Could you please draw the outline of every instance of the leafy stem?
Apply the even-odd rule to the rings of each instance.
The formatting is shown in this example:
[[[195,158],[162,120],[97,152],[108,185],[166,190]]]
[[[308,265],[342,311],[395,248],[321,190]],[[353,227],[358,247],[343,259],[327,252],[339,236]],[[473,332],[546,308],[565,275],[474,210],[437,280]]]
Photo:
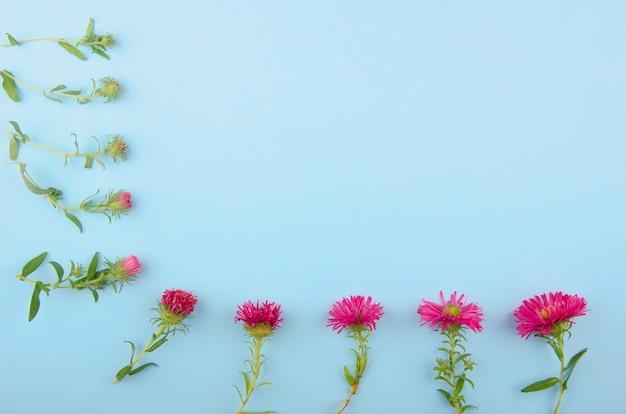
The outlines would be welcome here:
[[[66,85],[61,84],[49,89],[41,88],[30,84],[17,78],[9,70],[3,69],[0,72],[0,76],[3,80],[2,85],[7,95],[16,102],[20,101],[17,84],[43,94],[46,98],[59,103],[63,103],[62,98],[74,99],[80,104],[84,104],[89,102],[94,99],[102,97],[105,103],[111,102],[115,102],[119,99],[121,92],[121,86],[113,77],[106,77],[99,80],[100,86],[96,88],[96,82],[92,78],[92,88],[90,94],[82,94],[82,88],[76,89],[68,89]]]
[[[441,333],[445,338],[442,342],[446,346],[439,348],[447,357],[447,359],[437,358],[437,365],[432,369],[437,372],[435,379],[443,381],[450,387],[449,391],[442,389],[436,390],[443,395],[457,414],[461,414],[470,408],[476,408],[475,406],[465,405],[465,398],[461,393],[466,382],[470,384],[473,388],[474,384],[466,375],[467,372],[472,370],[475,364],[470,359],[470,354],[466,352],[465,347],[461,344],[461,340],[465,341],[464,330],[463,326],[452,324]],[[458,364],[463,364],[463,368],[459,369]]]
[[[358,350],[351,349],[355,355],[355,361],[354,374],[349,370],[347,366],[344,366],[344,375],[351,388],[349,396],[345,399],[338,410],[338,414],[343,413],[358,390],[359,385],[368,364],[368,352],[370,348],[367,344],[368,339],[371,332],[369,329],[365,329],[361,326],[357,326],[356,329],[347,328],[349,329],[348,337],[355,339],[358,343]]]
[[[98,292],[109,286],[117,293],[122,290],[124,284],[129,284],[135,280],[134,275],[119,271],[119,265],[105,260],[105,267],[98,269],[100,260],[99,252],[95,253],[86,269],[81,265],[70,260],[70,267],[67,274],[62,266],[53,260],[48,262],[54,269],[57,275],[57,280],[53,283],[47,283],[27,277],[42,265],[47,257],[47,252],[43,252],[27,262],[22,269],[21,273],[16,276],[19,280],[33,284],[34,288],[29,309],[29,321],[33,320],[37,314],[40,306],[40,295],[43,291],[48,297],[51,290],[62,289],[89,290],[94,298],[94,302],[98,301],[99,296]]]
[[[241,392],[238,387],[234,386],[239,396],[241,403],[241,405],[235,414],[242,414],[244,408],[255,390],[262,386],[272,384],[269,382],[264,382],[257,384],[258,379],[262,365],[267,361],[265,357],[261,352],[265,340],[270,337],[258,337],[252,336],[250,344],[250,352],[252,359],[248,359],[244,362],[249,366],[250,370],[245,372],[241,372],[245,382],[245,397]],[[267,411],[264,413],[273,413],[273,411]]]
[[[563,398],[564,392],[567,390],[569,381],[576,366],[582,356],[588,351],[587,347],[576,354],[565,364],[564,353],[564,337],[565,333],[572,334],[568,331],[572,324],[568,324],[565,326],[554,328],[552,335],[541,336],[553,349],[559,360],[560,368],[558,377],[551,377],[534,383],[521,390],[523,392],[535,392],[551,388],[557,385],[559,386],[558,397],[553,414],[557,414],[560,408]]]
[[[94,161],[104,169],[106,164],[98,157],[104,155],[109,155],[115,162],[126,161],[126,149],[127,145],[120,135],[117,134],[108,136],[109,140],[104,148],[101,147],[100,142],[96,137],[91,137],[97,142],[98,151],[80,153],[76,134],[71,134],[74,138],[74,146],[75,150],[71,153],[65,152],[53,147],[38,143],[30,139],[30,137],[22,132],[20,126],[14,121],[8,121],[14,127],[14,132],[6,132],[10,139],[9,148],[9,158],[13,161],[18,157],[20,144],[27,144],[56,153],[62,156],[64,162],[63,167],[66,166],[70,157],[85,157],[85,168],[92,168]]]
[[[135,346],[132,342],[126,341],[131,347],[131,354],[130,363],[124,367],[117,373],[113,384],[117,383],[128,375],[133,376],[149,366],[157,366],[157,364],[151,362],[143,365],[137,368],[134,368],[136,365],[143,357],[147,352],[152,352],[165,343],[170,332],[171,332],[166,324],[161,324],[156,333],[153,334],[151,338],[141,352],[137,356],[135,359],[134,355],[135,351]]]
[[[114,46],[115,42],[113,36],[109,33],[102,35],[98,35],[94,33],[94,21],[90,17],[85,36],[80,39],[72,41],[61,38],[44,36],[45,37],[34,37],[18,40],[7,32],[6,35],[9,42],[0,44],[0,47],[17,46],[27,42],[44,41],[51,41],[55,42],[64,49],[71,54],[82,60],[87,60],[86,56],[76,47],[80,46],[89,47],[93,53],[97,54],[109,60],[109,56],[105,52],[105,50]]]
[[[110,222],[119,219],[121,215],[127,214],[132,207],[132,203],[130,200],[130,193],[120,190],[115,193],[111,191],[99,202],[95,202],[94,198],[100,191],[85,198],[79,205],[70,207],[63,206],[58,201],[62,199],[63,191],[52,187],[45,189],[39,186],[32,177],[26,170],[26,163],[14,162],[19,168],[20,175],[24,183],[28,190],[35,194],[42,195],[57,209],[64,212],[65,216],[76,225],[82,233],[82,224],[78,218],[70,212],[76,211],[80,211],[88,213],[99,213],[105,215]]]

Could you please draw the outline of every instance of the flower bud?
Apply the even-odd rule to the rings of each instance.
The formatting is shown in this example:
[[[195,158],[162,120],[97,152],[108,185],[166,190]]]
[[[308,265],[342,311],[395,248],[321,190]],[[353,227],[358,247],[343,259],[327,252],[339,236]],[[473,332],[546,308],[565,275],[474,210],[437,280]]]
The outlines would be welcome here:
[[[125,213],[130,210],[133,206],[131,199],[131,193],[127,192],[121,190],[116,193],[110,195],[107,206],[112,213]]]
[[[100,87],[94,91],[95,95],[101,96],[105,98],[105,103],[110,102],[116,102],[120,98],[121,90],[121,86],[118,81],[111,77],[108,77],[100,79]]]
[[[127,157],[126,153],[127,143],[123,140],[121,136],[116,134],[116,135],[111,136],[111,139],[107,145],[105,152],[106,154],[110,155],[115,162],[126,161]]]

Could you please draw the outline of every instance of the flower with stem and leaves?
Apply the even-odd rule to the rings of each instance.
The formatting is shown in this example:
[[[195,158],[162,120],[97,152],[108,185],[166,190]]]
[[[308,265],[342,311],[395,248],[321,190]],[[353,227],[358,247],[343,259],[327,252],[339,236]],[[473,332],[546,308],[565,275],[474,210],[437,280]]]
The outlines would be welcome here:
[[[343,413],[358,390],[361,381],[369,363],[368,353],[371,347],[368,344],[368,340],[371,334],[376,328],[376,323],[383,315],[383,308],[378,302],[373,302],[371,297],[366,297],[357,295],[335,302],[329,312],[330,317],[327,324],[339,333],[346,329],[348,337],[356,341],[358,345],[356,349],[351,349],[355,355],[355,367],[351,370],[344,365],[344,376],[349,386],[351,387],[349,395],[340,406],[338,410],[338,414]]]
[[[90,17],[85,35],[81,38],[77,40],[68,40],[63,38],[51,37],[35,37],[18,40],[7,32],[6,35],[9,43],[0,44],[0,47],[18,46],[24,43],[39,41],[50,41],[55,42],[66,51],[83,61],[88,59],[84,53],[79,50],[78,47],[86,47],[90,48],[91,52],[110,60],[106,50],[114,46],[115,42],[112,34],[108,33],[103,35],[99,35],[94,32],[94,21]]]
[[[91,91],[87,94],[83,92],[82,88],[74,89],[68,88],[65,84],[60,84],[52,88],[48,89],[38,87],[25,82],[19,79],[11,72],[3,68],[0,72],[0,78],[2,78],[2,87],[9,98],[15,102],[20,102],[20,97],[17,86],[19,85],[43,94],[47,98],[58,103],[63,103],[63,99],[74,99],[80,104],[85,104],[97,98],[103,98],[104,103],[115,102],[120,99],[122,87],[118,81],[111,77],[104,77],[99,80],[99,86],[97,86],[96,81],[92,79]]]
[[[54,268],[58,279],[52,283],[46,283],[42,281],[29,278],[31,274],[41,267],[48,255],[46,251],[29,260],[23,267],[21,273],[15,276],[20,280],[31,283],[34,287],[29,308],[28,321],[32,321],[38,313],[40,306],[40,295],[42,291],[48,297],[51,290],[61,289],[88,290],[93,294],[94,302],[98,302],[99,292],[110,286],[116,293],[120,292],[125,284],[131,284],[140,272],[142,267],[136,256],[132,255],[113,261],[105,259],[101,267],[99,252],[95,253],[86,269],[83,265],[70,260],[69,270],[66,275],[64,268],[56,261],[47,262]]]
[[[517,332],[523,338],[527,339],[533,334],[546,342],[554,351],[560,363],[559,377],[552,377],[538,381],[524,388],[521,392],[535,392],[551,388],[558,385],[558,399],[553,414],[557,414],[561,405],[564,393],[567,389],[572,374],[581,357],[587,352],[587,348],[580,351],[573,356],[565,364],[564,339],[565,335],[571,337],[570,330],[573,324],[573,318],[585,315],[587,311],[587,302],[584,298],[577,295],[571,295],[560,292],[550,293],[524,300],[522,304],[514,313],[514,317],[517,324]]]
[[[436,358],[437,365],[432,369],[437,373],[435,380],[440,380],[448,385],[449,390],[441,389],[436,390],[443,395],[451,407],[459,414],[476,407],[465,403],[465,398],[462,394],[464,385],[468,383],[474,388],[473,382],[467,377],[467,373],[473,370],[475,363],[470,359],[471,355],[462,343],[467,341],[465,334],[466,327],[475,332],[480,332],[482,328],[483,314],[481,309],[475,303],[466,303],[465,294],[458,297],[456,291],[451,295],[449,300],[445,300],[443,292],[440,292],[440,303],[423,300],[417,311],[420,316],[422,326],[426,324],[434,331],[440,331],[444,338],[442,342],[445,346],[438,349],[444,353],[445,358]]]
[[[251,396],[254,391],[262,386],[271,385],[271,382],[265,382],[257,383],[262,365],[268,360],[262,353],[262,348],[265,342],[271,338],[275,331],[279,329],[279,325],[284,319],[280,317],[281,307],[273,302],[266,301],[263,303],[247,301],[242,305],[238,307],[235,318],[235,322],[243,321],[243,327],[250,340],[246,342],[250,347],[251,359],[248,359],[244,362],[249,366],[249,371],[241,371],[245,384],[245,389],[243,393],[238,387],[233,385],[238,394],[241,404],[235,414],[274,414],[274,411],[251,412],[247,411],[243,411]]]
[[[20,145],[27,144],[53,152],[63,157],[63,168],[68,164],[68,158],[85,158],[84,168],[91,168],[94,162],[101,166],[104,171],[106,165],[99,157],[105,155],[110,156],[114,162],[119,163],[127,160],[127,144],[121,135],[116,134],[107,136],[108,140],[104,148],[101,147],[100,142],[96,137],[91,137],[96,141],[98,149],[95,151],[81,153],[77,142],[77,138],[75,134],[71,134],[74,138],[74,146],[75,150],[72,152],[65,152],[49,146],[35,142],[27,135],[23,133],[17,122],[13,121],[8,121],[14,127],[14,132],[6,132],[10,139],[9,146],[9,157],[12,161],[16,160],[19,154]]]
[[[94,200],[99,191],[94,194],[87,197],[78,205],[69,207],[64,206],[59,203],[63,196],[63,192],[56,188],[51,187],[44,189],[38,185],[26,170],[26,163],[14,162],[19,168],[20,175],[24,183],[28,190],[35,194],[42,195],[57,209],[63,212],[67,218],[77,226],[80,232],[83,230],[82,223],[72,212],[81,211],[87,213],[97,213],[105,215],[109,222],[119,219],[122,215],[126,215],[131,210],[133,206],[130,193],[125,191],[121,190],[115,192],[111,191],[98,202]]]
[[[149,366],[158,366],[153,361],[136,367],[137,363],[146,355],[144,354],[153,352],[168,341],[168,337],[178,332],[185,334],[189,331],[189,327],[184,321],[189,318],[197,303],[197,297],[191,293],[183,290],[175,289],[173,290],[166,290],[163,294],[161,299],[158,303],[158,307],[153,309],[159,313],[158,317],[152,319],[152,324],[157,326],[157,330],[139,354],[135,357],[136,346],[133,342],[125,341],[130,344],[131,350],[131,355],[129,364],[120,369],[115,376],[114,384],[119,382],[127,376],[132,376],[139,373]]]

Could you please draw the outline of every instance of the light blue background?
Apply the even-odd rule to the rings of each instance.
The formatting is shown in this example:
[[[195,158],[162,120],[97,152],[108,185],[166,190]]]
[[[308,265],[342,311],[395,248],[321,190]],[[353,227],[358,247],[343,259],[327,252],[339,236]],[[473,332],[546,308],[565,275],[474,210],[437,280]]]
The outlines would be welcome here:
[[[240,326],[232,322],[237,305],[248,299],[270,299],[283,305],[285,323],[264,351],[270,359],[261,376],[274,384],[255,393],[249,410],[275,409],[278,413],[333,413],[348,393],[341,367],[352,362],[351,341],[324,326],[331,303],[350,294],[371,295],[385,307],[385,314],[371,338],[371,365],[347,413],[452,412],[435,389],[432,368],[441,338],[420,325],[415,311],[422,298],[437,300],[439,291],[465,293],[485,310],[484,332],[469,335],[468,348],[478,365],[471,376],[477,386],[465,395],[484,414],[551,413],[557,394],[550,391],[525,396],[518,389],[559,370],[553,351],[536,339],[526,341],[516,336],[511,312],[528,296],[558,290],[582,295],[589,300],[590,314],[578,320],[566,349],[567,357],[588,346],[565,397],[561,413],[625,413],[622,346],[626,338],[620,321],[624,287],[625,210],[626,3],[619,1],[295,1],[159,2],[114,0],[106,2],[3,2],[0,29],[18,38],[40,35],[82,37],[89,17],[95,18],[97,33],[112,32],[119,42],[108,61],[92,55],[83,63],[50,42],[0,50],[0,66],[39,86],[69,85],[88,86],[91,77],[115,76],[126,87],[121,102],[59,105],[23,88],[19,105],[0,95],[0,123],[15,119],[31,138],[71,150],[71,132],[87,147],[90,135],[123,134],[130,144],[128,163],[86,171],[75,161],[62,170],[59,157],[28,147],[20,155],[41,185],[63,188],[70,204],[98,189],[123,188],[133,193],[133,213],[110,225],[100,216],[83,216],[84,235],[39,197],[26,191],[13,165],[0,168],[0,260],[0,300],[4,309],[0,379],[0,412],[10,414],[69,413],[233,413],[239,404],[232,384],[240,385],[247,351]],[[56,291],[43,300],[36,320],[26,322],[31,286],[14,278],[26,261],[43,250],[65,266],[68,260],[87,262],[95,250],[112,259],[135,253],[145,266],[137,282],[120,294],[105,291],[96,305],[87,292]],[[166,288],[190,289],[200,298],[188,335],[179,335],[146,359],[161,366],[111,386],[114,374],[129,358],[128,339],[142,347],[152,334],[150,309]],[[43,268],[32,277],[54,280],[52,268]],[[8,160],[6,135],[0,159]]]

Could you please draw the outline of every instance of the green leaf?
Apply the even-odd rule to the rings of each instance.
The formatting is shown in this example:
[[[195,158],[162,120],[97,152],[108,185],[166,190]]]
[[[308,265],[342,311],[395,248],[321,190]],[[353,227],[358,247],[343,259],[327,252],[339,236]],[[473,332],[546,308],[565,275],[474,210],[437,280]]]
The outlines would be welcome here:
[[[59,45],[71,54],[84,61],[87,60],[87,59],[83,53],[74,46],[73,46],[65,41],[62,40],[58,42]]]
[[[130,371],[129,371],[128,375],[132,376],[142,371],[146,368],[150,366],[153,366],[157,367],[159,366],[155,363],[151,362],[140,366],[140,367],[137,368]]]
[[[94,256],[93,256],[89,265],[88,268],[86,276],[86,280],[90,280],[94,278],[99,262],[99,252],[95,252]]]
[[[82,233],[83,229],[82,225],[78,218],[74,215],[70,213],[67,211],[65,211],[65,216],[76,225],[81,233]]]
[[[91,168],[93,165],[94,160],[93,157],[89,156],[86,156],[84,168]]]
[[[459,378],[458,379],[454,389],[454,395],[460,395],[463,388],[465,382],[465,378],[462,376]]]
[[[244,372],[241,372],[242,376],[244,377],[245,385],[245,393],[248,394],[250,390],[250,386],[251,382],[248,373]]]
[[[569,370],[563,384],[563,389],[567,391],[568,383],[578,362],[582,356],[586,353],[588,349],[586,348],[585,348],[572,357],[568,363],[565,369],[565,372]]]
[[[2,86],[9,98],[18,103],[20,99],[17,91],[17,87],[15,81],[11,78],[12,74],[6,70],[0,70],[0,77],[2,77]]]
[[[116,375],[116,381],[120,381],[129,374],[132,369],[133,368],[129,365],[128,365],[120,369]]]
[[[18,123],[14,121],[8,121],[13,127],[17,134],[21,136],[24,136],[23,132],[22,132],[20,127]]]
[[[13,37],[13,36],[8,33],[5,33],[11,45],[20,45],[20,42]]]
[[[130,364],[134,363],[133,362],[135,351],[136,349],[134,343],[130,341],[123,341],[127,343],[131,346],[131,353]]]
[[[552,340],[548,340],[548,344],[552,347],[555,353],[561,362],[564,358],[563,351],[559,345],[559,344],[555,342]]]
[[[105,58],[105,59],[110,60],[110,58],[107,53],[104,52],[104,51],[93,46],[91,48],[93,53],[97,54]]]
[[[90,290],[94,298],[94,302],[96,302],[97,303],[99,296],[97,292],[97,289],[93,288],[91,289]]]
[[[352,386],[354,385],[356,381],[355,380],[352,376],[347,367],[348,366],[344,366],[344,375],[349,385]]]
[[[451,406],[453,406],[453,403],[451,395],[446,391],[442,389],[437,389],[437,391],[441,393],[446,399]]]
[[[559,383],[559,379],[555,377],[551,377],[544,380],[538,381],[522,389],[521,392],[534,392],[544,390],[552,387]]]
[[[62,266],[58,263],[54,261],[49,261],[49,264],[52,265],[55,270],[57,274],[59,284],[60,283],[61,283],[63,275],[64,275],[64,270]]]
[[[167,342],[167,338],[165,337],[151,345],[150,348],[147,349],[146,352],[152,352],[158,348],[166,342]]]
[[[24,277],[26,277],[32,273],[38,268],[39,268],[44,261],[47,255],[47,252],[44,252],[29,260],[23,267],[21,275]]]
[[[90,18],[89,21],[86,31],[86,35],[84,36],[89,37],[93,32],[94,26],[94,22],[92,18]]]
[[[49,92],[53,92],[65,89],[67,88],[66,85],[61,84],[59,85],[58,85],[49,91]]]
[[[14,135],[10,137],[9,150],[9,157],[11,161],[13,161],[17,158],[19,151],[19,144],[17,138],[16,139]]]
[[[28,320],[29,322],[33,320],[38,312],[40,305],[40,301],[39,297],[42,289],[42,282],[38,281],[35,284],[32,295],[30,304]]]
[[[42,93],[46,98],[57,103],[62,104],[63,104],[63,101],[61,99],[47,95],[44,91],[44,93]]]
[[[565,372],[571,368],[573,369],[583,355],[587,352],[588,348],[585,348],[573,356],[570,360],[565,368]]]
[[[82,89],[78,89],[80,90],[72,90],[64,91],[63,93],[67,95],[79,95],[82,91]]]

